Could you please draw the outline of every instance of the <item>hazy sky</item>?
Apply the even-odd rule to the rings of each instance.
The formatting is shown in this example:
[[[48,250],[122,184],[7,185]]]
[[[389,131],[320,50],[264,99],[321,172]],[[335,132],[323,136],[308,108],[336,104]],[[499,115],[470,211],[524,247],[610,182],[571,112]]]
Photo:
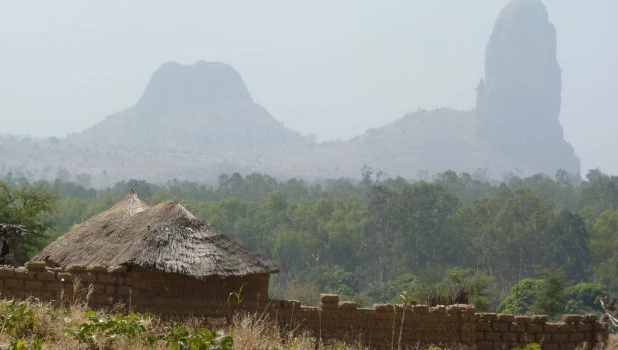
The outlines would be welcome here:
[[[112,113],[133,106],[140,96],[151,74],[162,62],[174,60],[187,65],[199,60],[221,61],[231,64],[242,74],[253,98],[287,126],[304,134],[315,133],[319,140],[344,139],[392,121],[411,111],[441,107],[468,109],[474,108],[476,83],[483,75],[484,48],[498,13],[508,0],[411,0],[389,1],[329,0],[297,1],[282,0],[210,1],[112,1],[4,1],[0,3],[0,133],[30,134],[37,136],[61,136],[87,128]],[[618,0],[546,0],[545,4],[558,33],[558,59],[563,71],[563,109],[561,117],[567,141],[571,142],[585,169],[599,166],[606,172],[618,173],[618,163],[612,150],[618,149],[618,107],[615,101],[618,96],[618,48],[615,37],[618,32]]]

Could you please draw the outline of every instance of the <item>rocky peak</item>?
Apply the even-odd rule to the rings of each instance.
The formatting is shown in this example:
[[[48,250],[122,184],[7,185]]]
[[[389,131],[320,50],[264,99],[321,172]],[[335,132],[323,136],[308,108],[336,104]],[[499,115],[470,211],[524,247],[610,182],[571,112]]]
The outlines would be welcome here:
[[[571,146],[564,141],[562,127],[559,120],[561,100],[561,72],[556,55],[556,30],[549,20],[545,6],[538,0],[511,0],[500,13],[495,23],[486,49],[485,60],[485,79],[480,81],[477,91],[477,114],[479,118],[479,138],[489,144],[492,149],[521,165],[552,174],[559,169],[564,169],[570,172],[579,172],[579,162]]]
[[[143,94],[136,107],[140,109],[155,112],[188,112],[193,113],[198,112],[206,106],[228,101],[241,102],[253,102],[252,98],[247,89],[241,76],[234,68],[227,64],[219,62],[199,61],[192,65],[184,65],[174,62],[163,63],[152,75]]]

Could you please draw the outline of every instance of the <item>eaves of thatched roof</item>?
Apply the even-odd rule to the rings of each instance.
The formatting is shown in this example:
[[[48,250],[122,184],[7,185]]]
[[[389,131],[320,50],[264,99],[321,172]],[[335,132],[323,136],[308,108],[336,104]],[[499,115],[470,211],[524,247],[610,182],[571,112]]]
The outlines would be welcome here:
[[[164,202],[156,206],[149,206],[146,201],[134,194],[130,194],[111,209],[96,216],[77,226],[41,251],[35,260],[45,260],[52,264],[64,267],[71,265],[138,266],[197,277],[218,276],[223,277],[276,272],[280,269],[272,262],[219,232],[206,223],[196,218],[180,204],[169,202]]]

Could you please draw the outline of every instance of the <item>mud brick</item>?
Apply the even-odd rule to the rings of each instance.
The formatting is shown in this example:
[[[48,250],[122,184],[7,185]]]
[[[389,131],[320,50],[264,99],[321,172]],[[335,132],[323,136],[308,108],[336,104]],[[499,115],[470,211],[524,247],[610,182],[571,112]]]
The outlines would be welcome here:
[[[96,280],[98,283],[107,284],[112,284],[116,283],[116,276],[109,274],[105,273],[100,273],[96,275]]]
[[[594,328],[593,327],[592,323],[577,323],[576,326],[576,330],[578,331],[585,332],[590,331]]]
[[[568,334],[566,333],[556,333],[552,335],[552,341],[556,343],[567,343],[569,338]]]
[[[527,316],[515,316],[515,322],[523,325],[531,323],[531,317]]]
[[[93,273],[105,273],[107,272],[107,268],[103,266],[97,265],[91,265],[86,267],[86,271]]]
[[[59,282],[66,283],[73,283],[74,279],[74,275],[70,273],[62,272],[58,272],[57,278]]]
[[[36,275],[36,279],[38,280],[45,281],[56,281],[56,274],[57,273],[46,270],[42,270],[44,271],[37,271]]]
[[[572,314],[567,314],[562,316],[562,322],[569,323],[576,323],[581,321],[582,319],[582,315]]]
[[[333,303],[338,304],[339,302],[339,296],[336,294],[320,294],[320,302],[323,303],[327,304],[328,303]]]
[[[497,317],[497,321],[504,322],[513,322],[515,318],[515,316],[510,314],[498,314]]]
[[[560,330],[560,324],[556,323],[547,323],[543,325],[543,331],[546,332],[559,332]]]
[[[525,325],[514,322],[512,322],[509,326],[509,330],[512,332],[520,333],[525,331]]]
[[[71,265],[67,267],[66,271],[70,273],[74,273],[85,272],[87,271],[87,267],[86,266],[78,265]]]
[[[481,313],[476,316],[480,317],[477,319],[480,321],[496,321],[498,317],[496,313]]]
[[[485,332],[485,340],[494,341],[499,341],[503,338],[501,338],[501,333],[497,332]]]
[[[477,341],[476,346],[477,344],[477,350],[492,350],[493,348],[493,342],[489,341]]]
[[[131,288],[128,286],[120,286],[116,287],[117,294],[120,296],[130,296],[131,294]]]
[[[24,287],[23,280],[22,280],[9,279],[4,281],[4,288],[9,290],[16,291],[20,291],[24,289]]]
[[[29,293],[35,293],[43,290],[43,286],[44,286],[43,282],[39,281],[34,281],[26,280],[24,284],[25,286],[25,290]]]
[[[14,278],[19,279],[34,279],[35,277],[35,271],[31,270],[29,270],[23,267],[20,267],[16,269],[15,270]]]
[[[45,269],[46,265],[45,261],[29,261],[25,263],[25,265],[26,269],[33,270],[41,270]]]
[[[118,274],[127,272],[127,267],[125,266],[112,266],[107,268],[107,272],[114,274]]]
[[[570,332],[568,341],[572,343],[578,343],[583,342],[585,337],[583,332],[574,332],[576,333],[571,333]]]
[[[476,325],[476,329],[479,331],[490,331],[491,329],[491,323],[489,322],[477,322]]]
[[[532,323],[546,323],[548,320],[548,316],[546,315],[535,315],[530,317],[532,318],[531,319]]]
[[[10,267],[0,267],[0,278],[13,277],[14,277],[14,269]]]
[[[492,329],[493,331],[502,332],[507,332],[509,329],[509,323],[503,322],[497,322],[497,321],[492,323]]]

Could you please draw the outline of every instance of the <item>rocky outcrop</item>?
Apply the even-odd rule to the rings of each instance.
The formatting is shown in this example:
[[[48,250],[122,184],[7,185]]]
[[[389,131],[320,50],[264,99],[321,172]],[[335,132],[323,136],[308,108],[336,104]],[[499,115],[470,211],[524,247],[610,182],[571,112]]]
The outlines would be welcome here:
[[[154,113],[166,113],[170,112],[192,114],[200,113],[205,107],[215,104],[229,102],[253,102],[251,97],[240,74],[234,68],[227,64],[219,62],[198,61],[193,65],[184,65],[174,62],[168,62],[161,65],[159,69],[155,71],[147,85],[143,94],[136,107],[144,111]]]
[[[479,83],[477,93],[477,115],[479,119],[478,138],[488,144],[491,151],[510,159],[516,167],[536,169],[536,171],[554,174],[556,170],[562,169],[579,174],[580,168],[579,160],[575,155],[573,149],[563,138],[563,132],[559,119],[561,100],[561,71],[556,58],[556,30],[549,20],[545,6],[538,0],[512,0],[501,12],[495,24],[486,49],[485,62],[485,79]]]
[[[143,95],[134,107],[112,115],[96,125],[80,133],[72,135],[66,140],[65,144],[97,148],[102,146],[134,150],[173,150],[187,152],[201,152],[213,155],[251,151],[258,149],[267,150],[284,146],[293,148],[302,146],[307,142],[301,135],[286,128],[262,107],[254,102],[240,74],[227,63],[199,61],[192,65],[184,65],[174,62],[165,63],[154,72],[144,91]]]

